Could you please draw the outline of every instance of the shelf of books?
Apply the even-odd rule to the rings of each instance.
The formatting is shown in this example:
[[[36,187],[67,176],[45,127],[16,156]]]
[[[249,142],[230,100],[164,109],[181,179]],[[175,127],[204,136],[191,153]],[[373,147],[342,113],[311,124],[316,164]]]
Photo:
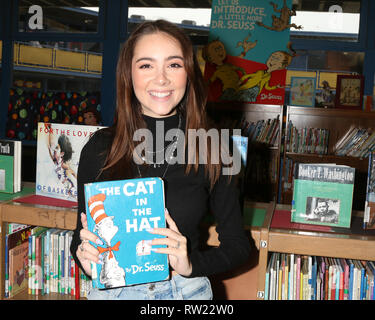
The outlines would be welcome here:
[[[279,192],[280,201],[285,204],[291,203],[293,190],[292,189],[293,174],[296,163],[333,163],[350,166],[356,169],[356,180],[355,203],[363,203],[361,195],[365,194],[365,185],[367,173],[368,159],[368,155],[375,147],[375,132],[374,128],[375,116],[374,112],[368,112],[355,110],[335,109],[315,108],[288,106],[287,109],[283,156],[281,160],[282,174]],[[358,206],[356,209],[362,210]]]
[[[251,201],[266,202],[274,200],[277,193],[278,185],[282,126],[283,110],[283,106],[277,105],[264,105],[241,103],[232,103],[228,104],[224,103],[210,103],[208,107],[208,112],[210,116],[217,124],[219,128],[226,129],[240,129],[242,137],[247,137],[248,143],[248,148],[246,163],[246,169],[244,173],[244,184],[245,198]]]
[[[35,184],[25,183],[21,192],[3,197],[0,207],[1,212],[0,219],[1,232],[0,251],[0,264],[1,268],[0,281],[0,299],[34,300],[77,299],[86,295],[91,283],[75,266],[69,248],[73,230],[76,224],[76,207],[66,207],[56,206],[52,204],[60,199],[44,198],[47,203],[43,203],[35,193]],[[79,287],[79,294],[75,289]]]
[[[261,296],[268,300],[374,300],[375,234],[374,230],[363,230],[363,212],[353,210],[350,228],[335,227],[324,225],[316,225],[291,222],[291,205],[277,204],[271,222],[267,240],[267,247],[262,249],[267,252],[267,263],[260,266],[265,275],[263,284],[258,288]]]

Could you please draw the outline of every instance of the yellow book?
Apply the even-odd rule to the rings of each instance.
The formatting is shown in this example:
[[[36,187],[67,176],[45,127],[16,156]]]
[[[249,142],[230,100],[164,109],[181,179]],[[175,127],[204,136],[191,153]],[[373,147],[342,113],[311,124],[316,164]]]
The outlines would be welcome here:
[[[285,264],[284,281],[284,300],[288,300],[288,295],[289,281],[289,268],[288,259],[288,255],[286,255],[285,260]]]

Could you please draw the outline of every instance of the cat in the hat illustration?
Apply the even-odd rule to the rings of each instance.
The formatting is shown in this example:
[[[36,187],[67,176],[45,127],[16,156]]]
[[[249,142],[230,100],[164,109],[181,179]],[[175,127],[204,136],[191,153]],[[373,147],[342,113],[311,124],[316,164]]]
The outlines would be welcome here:
[[[107,247],[97,247],[103,258],[103,265],[100,274],[99,281],[107,288],[119,287],[125,285],[125,270],[119,266],[115,256],[115,251],[119,251],[120,241],[112,246],[111,241],[118,231],[118,226],[115,225],[113,221],[114,216],[108,216],[105,211],[104,206],[105,194],[100,193],[89,198],[88,204],[90,213],[95,223],[95,226],[93,232],[97,232],[98,236],[103,240]]]

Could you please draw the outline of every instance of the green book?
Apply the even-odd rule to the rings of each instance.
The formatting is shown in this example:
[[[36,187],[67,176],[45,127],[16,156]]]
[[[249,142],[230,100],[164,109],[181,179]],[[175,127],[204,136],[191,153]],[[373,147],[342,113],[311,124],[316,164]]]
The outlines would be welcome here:
[[[323,225],[350,228],[353,196],[354,185],[355,169],[347,166],[332,164],[327,164],[300,163],[296,165],[293,193],[291,221],[299,223]]]
[[[0,141],[0,192],[9,193],[13,193],[21,191],[21,141],[3,140],[2,138]]]

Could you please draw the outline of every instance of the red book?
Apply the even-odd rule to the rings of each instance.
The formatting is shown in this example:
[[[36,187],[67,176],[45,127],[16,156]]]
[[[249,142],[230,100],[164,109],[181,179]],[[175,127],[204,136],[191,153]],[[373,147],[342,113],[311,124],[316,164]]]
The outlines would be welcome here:
[[[75,299],[78,300],[80,299],[80,287],[79,283],[80,279],[79,270],[78,264],[75,264]]]

